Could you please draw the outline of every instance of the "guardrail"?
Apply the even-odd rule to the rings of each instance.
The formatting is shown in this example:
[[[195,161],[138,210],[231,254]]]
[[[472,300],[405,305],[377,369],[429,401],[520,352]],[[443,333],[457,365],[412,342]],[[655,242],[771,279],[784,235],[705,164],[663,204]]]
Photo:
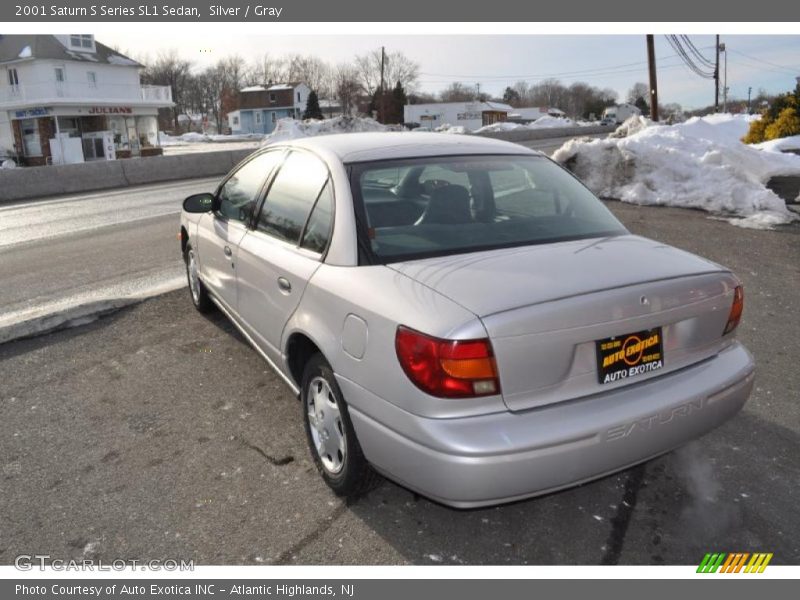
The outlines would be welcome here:
[[[117,188],[176,180],[208,177],[223,175],[252,151],[250,149],[216,151],[168,156],[159,156],[107,161],[88,162],[79,164],[7,169],[0,169],[0,203],[20,200]]]

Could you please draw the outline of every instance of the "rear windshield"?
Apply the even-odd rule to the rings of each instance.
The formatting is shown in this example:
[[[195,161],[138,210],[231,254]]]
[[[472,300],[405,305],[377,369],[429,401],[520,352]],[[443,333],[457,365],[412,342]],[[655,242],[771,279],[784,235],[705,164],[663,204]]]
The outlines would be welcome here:
[[[625,228],[593,194],[565,170],[544,157],[506,155],[498,156],[433,157],[420,159],[353,164],[352,185],[363,236],[368,242],[369,252],[381,263],[489,249],[625,234]]]

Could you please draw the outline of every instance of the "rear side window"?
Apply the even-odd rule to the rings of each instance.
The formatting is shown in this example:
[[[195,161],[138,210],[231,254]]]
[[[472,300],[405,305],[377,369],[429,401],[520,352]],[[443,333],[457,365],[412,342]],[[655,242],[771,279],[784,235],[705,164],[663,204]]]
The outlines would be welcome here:
[[[330,235],[333,218],[333,208],[334,204],[333,200],[332,185],[329,179],[325,184],[307,222],[301,243],[301,247],[319,253],[324,252],[328,242]]]
[[[259,217],[257,228],[270,235],[294,244],[299,243],[303,229],[328,177],[327,168],[319,159],[305,152],[292,152],[282,166],[271,186]]]

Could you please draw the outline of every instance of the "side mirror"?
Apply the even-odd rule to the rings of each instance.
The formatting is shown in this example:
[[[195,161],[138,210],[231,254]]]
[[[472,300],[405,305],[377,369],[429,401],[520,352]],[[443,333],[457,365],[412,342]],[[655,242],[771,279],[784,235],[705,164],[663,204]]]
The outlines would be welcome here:
[[[189,213],[204,213],[209,212],[214,209],[215,196],[210,193],[201,193],[188,196],[183,203],[183,210]]]

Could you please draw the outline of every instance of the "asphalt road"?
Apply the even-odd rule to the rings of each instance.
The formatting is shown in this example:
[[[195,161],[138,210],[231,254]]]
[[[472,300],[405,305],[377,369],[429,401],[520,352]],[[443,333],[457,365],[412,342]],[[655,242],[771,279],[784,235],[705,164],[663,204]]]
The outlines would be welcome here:
[[[0,311],[0,330],[11,324],[64,313],[77,306],[115,301],[129,296],[144,295],[175,288],[183,284],[183,267],[176,238],[181,202],[184,197],[192,193],[213,189],[219,178],[212,178],[77,195],[48,200],[28,201],[0,206]]]
[[[632,230],[731,265],[745,282],[746,310],[739,334],[758,362],[756,390],[738,417],[689,446],[626,472],[556,494],[496,508],[460,511],[439,506],[389,482],[349,506],[330,493],[312,468],[301,426],[300,406],[274,374],[221,316],[202,317],[191,308],[185,289],[122,310],[88,325],[0,346],[0,516],[0,563],[9,565],[17,554],[47,553],[59,558],[184,558],[207,564],[697,564],[706,551],[762,551],[775,553],[774,564],[800,563],[800,485],[800,368],[800,327],[795,300],[800,296],[800,225],[773,231],[741,230],[696,211],[608,204]]]

